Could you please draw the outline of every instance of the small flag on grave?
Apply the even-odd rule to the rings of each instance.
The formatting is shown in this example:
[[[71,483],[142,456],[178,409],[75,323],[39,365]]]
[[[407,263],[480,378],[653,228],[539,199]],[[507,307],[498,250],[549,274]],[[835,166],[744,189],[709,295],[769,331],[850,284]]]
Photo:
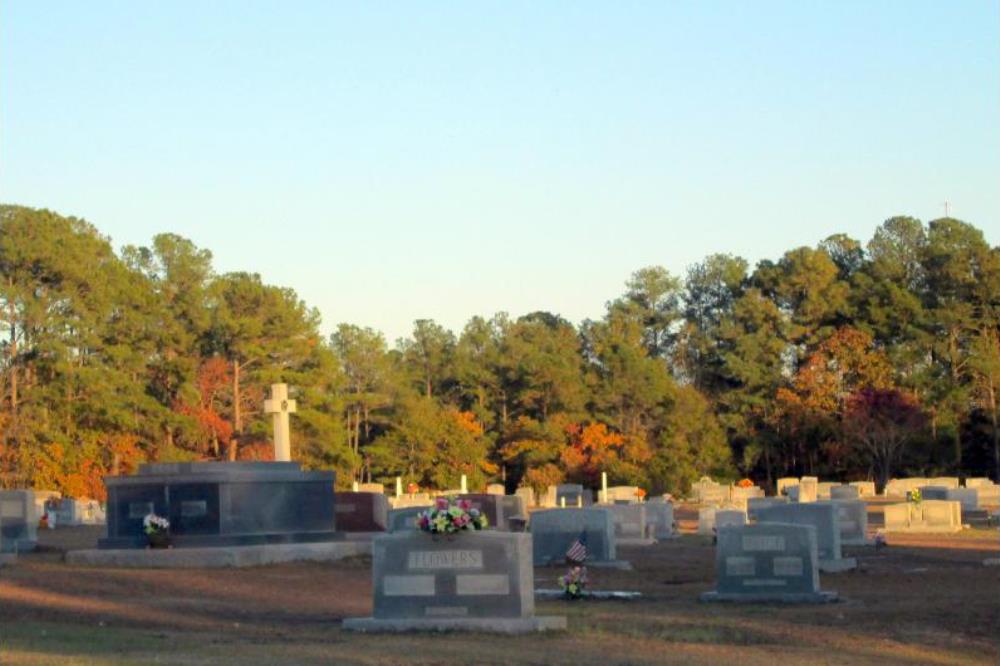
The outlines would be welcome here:
[[[566,556],[567,561],[575,563],[581,563],[585,561],[588,555],[587,546],[586,548],[587,538],[585,530],[573,543],[567,551]]]

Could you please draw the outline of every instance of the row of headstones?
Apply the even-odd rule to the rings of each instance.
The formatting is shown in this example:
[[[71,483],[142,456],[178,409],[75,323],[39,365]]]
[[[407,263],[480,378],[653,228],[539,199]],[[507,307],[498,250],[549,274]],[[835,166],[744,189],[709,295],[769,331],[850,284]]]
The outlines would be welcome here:
[[[960,486],[958,477],[938,477],[936,478],[916,478],[892,479],[887,483],[884,494],[887,497],[907,498],[916,490],[920,490],[923,496],[927,489],[932,489],[932,499],[946,499],[950,501],[960,501],[964,510],[971,511],[990,505],[1000,505],[1000,486],[987,478],[966,478],[964,486]]]
[[[793,502],[805,503],[819,500],[842,499],[853,499],[875,496],[875,483],[870,481],[856,481],[848,483],[834,482],[822,482],[816,477],[785,477],[777,480],[776,485],[776,496],[788,496]]]
[[[733,504],[741,506],[745,506],[747,500],[751,498],[765,497],[765,491],[757,486],[742,486],[733,484],[725,485],[718,483],[708,477],[703,477],[692,485],[690,497],[696,503],[717,505],[726,504]]]
[[[63,498],[60,493],[53,491],[17,489],[18,490],[0,490],[0,536],[3,540],[0,552],[24,552],[34,550],[37,545],[37,530],[42,517],[48,514],[54,524],[68,526],[105,524],[105,513],[103,505],[95,500],[83,499]]]
[[[414,529],[416,517],[423,508],[411,507],[389,511],[390,533],[373,538],[373,617],[345,619],[344,628],[357,630],[404,629],[491,629],[512,632],[565,627],[565,618],[538,618],[534,616],[534,567],[563,562],[571,545],[583,536],[588,552],[587,563],[599,566],[623,565],[617,558],[617,545],[652,533],[661,538],[673,536],[673,506],[668,501],[550,509],[532,512],[530,534],[485,530],[437,540]]]

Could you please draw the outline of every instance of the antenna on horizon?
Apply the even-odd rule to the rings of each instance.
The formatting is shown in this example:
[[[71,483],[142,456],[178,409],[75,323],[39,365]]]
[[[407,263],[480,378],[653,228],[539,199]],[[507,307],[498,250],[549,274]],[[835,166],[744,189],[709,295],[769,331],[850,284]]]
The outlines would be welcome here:
[[[944,213],[944,217],[949,219],[950,215],[950,203],[949,201],[945,201],[944,203],[943,201]]]

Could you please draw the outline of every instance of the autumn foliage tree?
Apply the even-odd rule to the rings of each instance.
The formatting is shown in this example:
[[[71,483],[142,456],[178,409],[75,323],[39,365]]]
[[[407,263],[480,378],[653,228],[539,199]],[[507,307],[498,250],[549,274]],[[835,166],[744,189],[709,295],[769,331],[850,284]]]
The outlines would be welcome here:
[[[906,445],[923,426],[926,418],[915,398],[911,395],[896,389],[867,387],[855,391],[848,397],[843,418],[843,430],[849,441],[856,445],[870,461],[876,471],[881,489],[885,486]]]

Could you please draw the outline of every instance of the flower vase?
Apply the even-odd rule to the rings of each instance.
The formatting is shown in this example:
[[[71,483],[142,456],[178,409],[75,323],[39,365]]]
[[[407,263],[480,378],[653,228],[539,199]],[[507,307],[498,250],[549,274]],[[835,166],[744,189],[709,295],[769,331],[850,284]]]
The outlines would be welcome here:
[[[170,536],[166,531],[155,531],[147,534],[148,543],[148,547],[152,549],[166,549],[171,547]]]

